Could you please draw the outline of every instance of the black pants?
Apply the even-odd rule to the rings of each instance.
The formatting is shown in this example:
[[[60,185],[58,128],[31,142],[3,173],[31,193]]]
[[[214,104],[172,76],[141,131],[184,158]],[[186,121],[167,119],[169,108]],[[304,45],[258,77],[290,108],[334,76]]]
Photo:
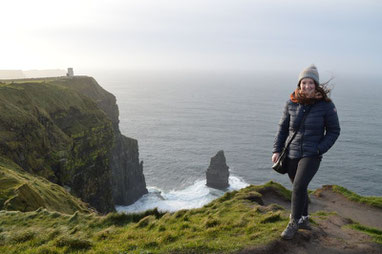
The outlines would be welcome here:
[[[288,171],[288,175],[290,179],[293,184],[292,196],[291,209],[291,213],[293,218],[298,220],[302,215],[307,217],[308,213],[308,185],[318,170],[322,157],[323,156],[316,156],[312,157],[306,157],[298,159],[289,159],[288,157],[287,163]]]

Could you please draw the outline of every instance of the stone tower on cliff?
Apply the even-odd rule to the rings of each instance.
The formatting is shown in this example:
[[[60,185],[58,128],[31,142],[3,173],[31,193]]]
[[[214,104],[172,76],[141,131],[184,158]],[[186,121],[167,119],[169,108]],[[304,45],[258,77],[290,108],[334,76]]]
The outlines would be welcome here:
[[[74,75],[74,73],[73,68],[69,68],[68,67],[66,76],[69,77],[73,77]]]

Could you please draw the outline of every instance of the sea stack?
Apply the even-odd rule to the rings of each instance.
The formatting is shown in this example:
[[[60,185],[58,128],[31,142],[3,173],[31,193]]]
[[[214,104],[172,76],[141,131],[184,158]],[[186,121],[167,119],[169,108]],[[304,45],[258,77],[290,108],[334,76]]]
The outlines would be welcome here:
[[[211,161],[209,167],[206,172],[207,184],[208,187],[210,187],[223,190],[229,187],[228,178],[229,180],[229,168],[226,163],[226,159],[224,155],[224,150],[220,150],[215,156],[211,158]]]

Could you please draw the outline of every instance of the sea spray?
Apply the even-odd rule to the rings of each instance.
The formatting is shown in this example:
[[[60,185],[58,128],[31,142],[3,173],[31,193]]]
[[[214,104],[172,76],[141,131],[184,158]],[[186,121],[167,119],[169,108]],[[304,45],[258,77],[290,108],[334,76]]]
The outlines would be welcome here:
[[[157,188],[153,187],[148,187],[149,193],[144,196],[133,204],[128,206],[117,206],[116,208],[118,212],[132,213],[145,211],[150,209],[157,208],[161,211],[165,211],[172,212],[184,209],[198,208],[201,207],[215,199],[221,197],[225,192],[229,191],[238,190],[246,187],[248,184],[238,177],[234,176],[230,176],[229,181],[230,186],[224,191],[211,188],[206,186],[206,180],[198,180],[192,185],[180,190],[173,190],[168,192],[164,192]]]

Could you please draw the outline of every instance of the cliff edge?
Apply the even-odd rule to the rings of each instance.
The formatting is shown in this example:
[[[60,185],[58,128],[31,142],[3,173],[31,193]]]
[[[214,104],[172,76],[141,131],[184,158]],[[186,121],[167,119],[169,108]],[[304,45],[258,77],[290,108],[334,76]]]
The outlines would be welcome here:
[[[379,207],[382,203],[382,197],[361,197],[363,201],[353,201],[341,192],[336,192],[335,186],[322,188],[310,196],[312,205],[319,209],[310,215],[312,230],[299,230],[295,238],[291,240],[280,239],[280,234],[288,223],[291,192],[276,182],[270,182],[259,186],[249,186],[238,191],[228,192],[200,209],[180,210],[174,213],[162,213],[155,209],[137,214],[113,213],[103,216],[92,214],[75,213],[71,216],[41,209],[30,212],[0,211],[0,253],[19,253],[27,250],[32,253],[151,253],[247,253],[256,254],[286,253],[290,254],[317,253],[333,254],[382,253],[382,230],[379,226],[369,227],[364,225],[353,216],[353,211],[362,213],[365,220],[370,222],[380,220],[382,211]],[[350,217],[343,214],[346,210],[350,211]],[[364,213],[371,209],[373,213]]]
[[[54,83],[73,89],[95,101],[99,108],[104,111],[111,121],[112,123],[114,134],[114,145],[111,152],[110,165],[112,172],[112,182],[113,200],[116,205],[128,205],[133,203],[143,195],[147,193],[146,184],[143,172],[143,162],[139,161],[138,141],[135,139],[127,137],[121,134],[119,127],[119,112],[115,96],[105,90],[98,84],[94,78],[88,77],[75,77],[71,79],[64,79],[55,81]]]
[[[118,125],[118,110],[115,97],[101,88],[93,78],[87,77],[72,77],[70,78],[55,78],[23,80],[0,83],[0,111],[1,115],[0,124],[0,155],[14,162],[28,173],[46,178],[50,181],[64,187],[73,194],[88,203],[102,213],[110,212],[115,210],[113,196],[117,200],[116,204],[133,202],[147,191],[142,170],[142,165],[139,161],[138,154],[138,145],[136,141],[125,137],[120,133]],[[123,193],[124,200],[120,203],[117,193]]]

